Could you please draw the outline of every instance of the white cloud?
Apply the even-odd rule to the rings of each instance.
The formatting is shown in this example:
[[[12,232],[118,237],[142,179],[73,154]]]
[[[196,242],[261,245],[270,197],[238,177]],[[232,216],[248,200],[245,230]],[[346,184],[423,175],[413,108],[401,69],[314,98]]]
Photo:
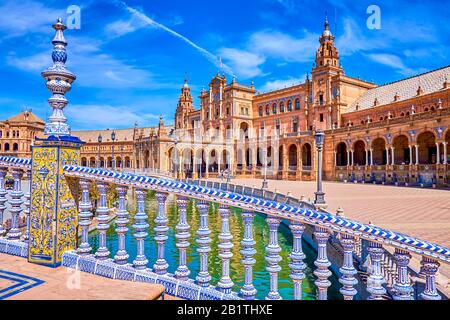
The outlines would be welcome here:
[[[118,20],[111,23],[105,26],[104,30],[107,35],[112,38],[114,38],[122,36],[135,31],[145,26],[147,26],[146,22],[145,24],[141,19],[137,19],[134,15],[130,19],[126,20]]]
[[[264,57],[254,53],[242,50],[230,48],[220,48],[219,53],[223,58],[227,60],[234,70],[236,70],[237,75],[244,78],[249,78],[259,76],[263,73],[259,66],[264,63],[266,59]]]
[[[401,58],[395,55],[391,54],[377,53],[373,53],[375,54],[369,54],[368,57],[372,60],[376,62],[387,66],[392,68],[398,72],[399,73],[405,76],[410,76],[414,75],[418,73],[418,70],[415,70],[406,66],[401,59]]]
[[[286,79],[280,79],[276,80],[268,81],[261,87],[261,92],[266,92],[284,88],[287,87],[298,84],[303,83],[305,79],[305,77],[296,78],[290,77]]]
[[[67,117],[71,126],[73,127],[85,129],[86,128],[108,128],[117,127],[115,128],[132,127],[136,121],[142,125],[155,124],[159,119],[160,114],[156,114],[132,111],[130,107],[125,106],[98,105],[94,104],[92,105],[69,105],[65,111]]]

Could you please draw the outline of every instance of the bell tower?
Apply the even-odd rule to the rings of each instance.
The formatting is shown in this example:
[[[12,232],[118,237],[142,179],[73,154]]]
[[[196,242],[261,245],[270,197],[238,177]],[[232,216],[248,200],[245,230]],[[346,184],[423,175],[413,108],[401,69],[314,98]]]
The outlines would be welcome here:
[[[193,101],[187,79],[185,79],[184,84],[181,89],[181,93],[179,97],[175,117],[175,129],[182,129],[187,127],[188,113],[194,111]]]

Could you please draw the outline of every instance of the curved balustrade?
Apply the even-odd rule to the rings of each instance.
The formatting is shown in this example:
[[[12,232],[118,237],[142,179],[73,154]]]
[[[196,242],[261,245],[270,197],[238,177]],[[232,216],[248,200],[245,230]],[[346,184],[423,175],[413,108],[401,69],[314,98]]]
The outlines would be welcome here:
[[[168,292],[189,299],[254,299],[256,295],[252,269],[254,263],[255,247],[253,219],[256,213],[264,214],[269,228],[269,236],[265,252],[269,289],[264,293],[267,299],[281,299],[278,286],[281,259],[277,233],[280,223],[287,222],[292,234],[293,243],[289,265],[295,299],[301,299],[305,265],[302,241],[306,228],[310,227],[317,246],[317,257],[314,263],[318,299],[327,299],[331,264],[327,253],[336,238],[344,260],[339,269],[340,291],[344,299],[351,300],[358,294],[357,289],[364,285],[355,268],[354,258],[367,252],[370,262],[366,284],[368,299],[385,299],[388,292],[394,299],[407,300],[416,296],[429,300],[441,298],[436,287],[436,275],[441,263],[450,263],[450,252],[447,248],[371,225],[367,225],[325,212],[314,210],[308,202],[295,201],[289,197],[267,192],[262,193],[236,186],[229,192],[229,185],[214,188],[187,183],[84,167],[64,166],[64,172],[67,177],[76,178],[80,187],[79,218],[81,240],[77,250],[66,254],[67,264],[97,274],[123,279],[154,282],[163,281]],[[28,196],[19,189],[21,174],[29,169],[29,164],[18,161],[6,162],[0,158],[0,219],[6,208],[5,179],[9,173],[15,180],[11,206],[14,220],[21,214],[26,216]],[[241,208],[244,227],[244,238],[239,242],[244,283],[240,289],[230,276],[230,262],[232,258],[233,238],[229,224],[230,206]],[[168,238],[169,227],[165,209],[168,194],[175,194],[178,208],[176,232],[176,246],[179,251],[177,268],[174,274],[168,273],[165,244]],[[221,275],[216,287],[212,286],[208,255],[211,250],[211,233],[208,220],[208,207],[218,203],[221,227],[218,241]],[[154,237],[157,247],[157,261],[148,261],[143,245],[149,236],[148,217],[145,210],[144,199],[149,190],[156,191],[158,210],[155,218]],[[106,245],[106,232],[108,226],[107,188],[108,184],[115,186],[118,196],[118,206],[115,228],[118,238],[117,252],[109,252]],[[413,287],[407,271],[412,253],[422,255],[421,272],[425,278],[425,289],[419,294],[413,295]],[[188,269],[186,251],[195,240],[200,263],[200,270],[195,275]],[[199,217],[199,226],[194,231],[186,219],[187,199],[195,199]],[[128,229],[129,219],[137,247],[137,257],[129,257],[124,236]],[[93,221],[97,219],[98,241],[97,252],[92,252],[87,233]],[[127,207],[127,192],[133,188],[136,192],[137,212],[131,219]],[[94,209],[89,198],[89,188],[95,184],[99,193],[95,218],[92,214]],[[14,223],[5,235],[14,241],[18,241]],[[395,252],[391,255],[386,254],[385,247],[391,247]],[[0,251],[5,252],[3,246],[3,237],[0,241]],[[114,270],[112,275],[105,269]],[[361,240],[366,242],[366,246],[360,244]],[[25,205],[19,204],[25,198]]]

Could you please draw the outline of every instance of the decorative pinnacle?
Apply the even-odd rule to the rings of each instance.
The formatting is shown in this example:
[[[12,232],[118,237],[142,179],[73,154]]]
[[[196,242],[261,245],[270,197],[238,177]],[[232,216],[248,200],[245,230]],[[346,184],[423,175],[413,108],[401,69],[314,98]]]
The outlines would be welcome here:
[[[66,68],[65,64],[67,60],[67,55],[66,51],[67,41],[65,40],[63,32],[66,28],[60,17],[56,23],[51,26],[55,29],[55,35],[52,41],[54,47],[52,53],[53,65],[41,73],[42,77],[46,80],[46,87],[52,92],[52,96],[48,100],[49,104],[53,110],[52,115],[49,117],[44,129],[44,134],[50,136],[70,136],[70,128],[68,124],[66,124],[67,119],[64,115],[63,110],[69,102],[64,95],[71,89],[71,84],[76,78],[76,76]]]

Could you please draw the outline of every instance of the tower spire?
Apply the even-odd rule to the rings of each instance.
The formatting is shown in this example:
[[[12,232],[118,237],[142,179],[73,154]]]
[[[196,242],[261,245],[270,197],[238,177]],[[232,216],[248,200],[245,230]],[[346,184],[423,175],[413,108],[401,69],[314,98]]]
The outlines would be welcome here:
[[[52,27],[55,29],[55,35],[52,41],[53,46],[52,57],[53,65],[41,73],[42,77],[46,80],[46,85],[53,95],[48,100],[49,105],[52,107],[53,111],[46,124],[45,123],[44,134],[50,136],[70,136],[70,126],[66,123],[67,119],[64,115],[63,110],[69,102],[64,95],[71,89],[71,84],[76,78],[75,74],[68,70],[65,65],[67,58],[66,48],[67,44],[63,32],[66,28],[60,17]]]

